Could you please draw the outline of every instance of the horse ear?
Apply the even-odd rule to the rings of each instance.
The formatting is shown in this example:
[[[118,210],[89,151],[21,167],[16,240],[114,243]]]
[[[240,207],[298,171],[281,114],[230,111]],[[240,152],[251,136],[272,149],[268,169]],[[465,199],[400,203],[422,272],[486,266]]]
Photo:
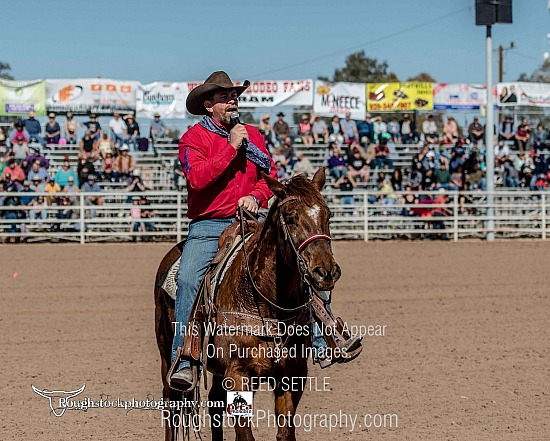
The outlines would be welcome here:
[[[261,171],[261,175],[266,182],[270,190],[280,199],[284,199],[285,190],[285,186],[281,183],[275,179],[274,179],[265,173]]]
[[[325,184],[326,180],[326,176],[325,167],[321,167],[315,174],[310,182],[320,191],[322,190]]]

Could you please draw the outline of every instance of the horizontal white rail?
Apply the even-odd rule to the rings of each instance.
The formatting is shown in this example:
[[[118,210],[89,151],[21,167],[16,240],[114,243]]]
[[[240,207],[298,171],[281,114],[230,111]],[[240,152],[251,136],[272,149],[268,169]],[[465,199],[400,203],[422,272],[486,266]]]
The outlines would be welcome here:
[[[330,190],[324,193],[331,210],[331,235],[336,239],[382,240],[395,239],[430,239],[457,240],[469,238],[483,239],[491,231],[498,238],[537,238],[546,239],[548,211],[545,192],[513,191],[496,191],[493,206],[495,210],[494,229],[488,230],[487,192],[404,193],[398,192],[387,194],[376,192],[358,191],[347,193]],[[131,192],[112,190],[99,193],[0,193],[0,238],[7,240],[46,241],[77,241],[81,243],[97,241],[129,241],[133,240],[178,241],[185,237],[189,222],[185,215],[187,208],[187,196],[186,192],[164,191]],[[17,197],[43,196],[48,203],[43,206],[24,205]],[[407,203],[406,198],[412,195],[418,199],[415,203]],[[140,205],[139,201],[142,196],[146,197],[148,205]],[[438,195],[440,203],[433,203]]]

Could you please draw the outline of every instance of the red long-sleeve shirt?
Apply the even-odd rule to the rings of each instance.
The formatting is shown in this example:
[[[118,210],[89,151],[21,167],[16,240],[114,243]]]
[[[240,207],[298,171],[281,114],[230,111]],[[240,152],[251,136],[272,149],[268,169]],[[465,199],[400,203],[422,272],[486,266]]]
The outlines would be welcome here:
[[[239,198],[248,195],[254,195],[263,204],[273,195],[264,179],[260,177],[260,168],[246,158],[243,152],[235,150],[225,137],[213,133],[196,123],[181,138],[179,142],[179,157],[187,180],[188,202],[187,218],[194,219],[230,218],[235,215]],[[245,125],[250,141],[270,157],[271,167],[270,176],[276,179],[276,169],[270,155],[265,146],[264,139],[257,129],[249,125]]]

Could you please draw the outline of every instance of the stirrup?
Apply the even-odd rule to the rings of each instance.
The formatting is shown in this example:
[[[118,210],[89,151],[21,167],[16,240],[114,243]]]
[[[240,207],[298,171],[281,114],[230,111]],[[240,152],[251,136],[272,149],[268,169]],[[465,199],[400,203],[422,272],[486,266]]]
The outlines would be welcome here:
[[[188,389],[181,389],[172,383],[171,379],[180,361],[182,353],[183,352],[182,347],[178,347],[175,359],[170,368],[168,372],[166,377],[166,381],[169,387],[174,390],[180,392],[185,393],[192,392],[198,384],[199,378],[199,368],[198,364],[194,363],[191,366],[193,377],[192,383]]]

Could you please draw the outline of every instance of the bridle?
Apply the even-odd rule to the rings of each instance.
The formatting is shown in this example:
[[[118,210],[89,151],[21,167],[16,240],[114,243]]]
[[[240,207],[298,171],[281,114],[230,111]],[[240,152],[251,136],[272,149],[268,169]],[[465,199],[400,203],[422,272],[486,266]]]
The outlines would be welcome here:
[[[309,274],[307,270],[307,264],[301,254],[306,248],[308,245],[317,240],[326,240],[331,242],[331,237],[327,235],[318,233],[311,235],[307,238],[297,247],[296,246],[290,232],[288,225],[279,209],[279,220],[283,228],[285,238],[291,245],[297,260],[297,265],[303,280],[308,286],[312,286],[309,278]],[[290,196],[281,201],[278,205],[277,210],[289,201],[298,200],[297,196]]]
[[[331,242],[331,237],[325,234],[319,233],[315,233],[306,238],[297,248],[290,233],[288,225],[280,211],[278,214],[285,238],[290,244],[295,254],[299,271],[302,279],[308,288],[309,293],[308,300],[304,303],[294,308],[285,308],[276,304],[268,298],[260,291],[255,282],[250,269],[248,254],[245,241],[244,214],[251,218],[256,218],[253,214],[241,206],[239,209],[239,214],[241,234],[243,242],[243,254],[248,277],[254,289],[268,304],[277,309],[284,312],[295,312],[308,307],[312,303],[313,295],[317,296],[327,303],[327,300],[318,294],[316,290],[312,287],[306,261],[301,255],[308,245],[317,240],[326,240]],[[289,196],[281,201],[276,208],[278,211],[286,203],[300,198],[294,196]],[[330,295],[328,302],[330,303]]]

